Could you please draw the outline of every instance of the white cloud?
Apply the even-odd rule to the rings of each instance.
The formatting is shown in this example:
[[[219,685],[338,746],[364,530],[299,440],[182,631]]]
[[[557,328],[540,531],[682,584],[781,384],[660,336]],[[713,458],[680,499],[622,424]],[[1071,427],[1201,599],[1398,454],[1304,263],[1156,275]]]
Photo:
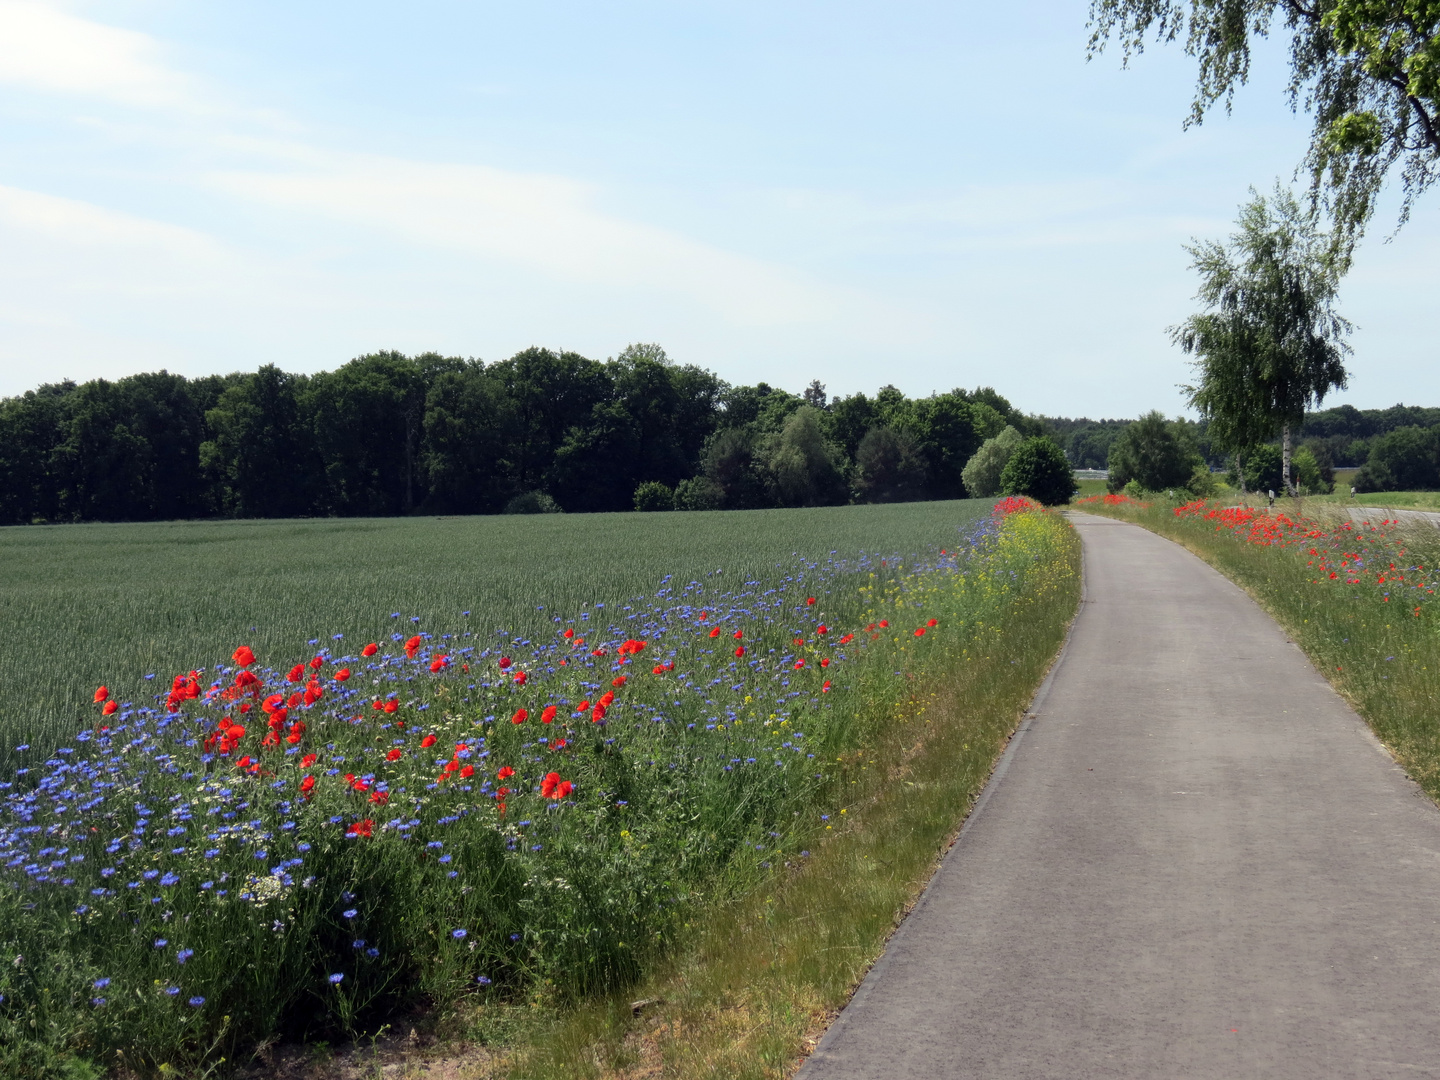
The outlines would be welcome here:
[[[106,98],[133,105],[182,107],[192,99],[196,87],[191,79],[168,68],[161,62],[159,45],[147,35],[86,20],[40,3],[0,1],[0,81],[32,89]]]
[[[54,240],[84,247],[137,247],[162,250],[172,255],[210,260],[220,255],[219,245],[203,233],[166,223],[115,211],[86,202],[0,185],[0,225],[44,235]]]

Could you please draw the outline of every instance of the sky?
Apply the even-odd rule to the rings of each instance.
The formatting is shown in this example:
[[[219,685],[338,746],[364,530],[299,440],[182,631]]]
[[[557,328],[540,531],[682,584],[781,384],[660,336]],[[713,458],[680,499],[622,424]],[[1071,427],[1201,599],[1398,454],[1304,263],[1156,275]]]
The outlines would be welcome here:
[[[189,376],[277,366],[312,373],[383,348],[500,360],[532,344],[608,358],[632,342],[651,342],[736,384],[764,381],[796,391],[818,377],[834,396],[893,384],[912,395],[990,384],[1026,412],[1091,417],[1181,412],[1189,368],[1165,330],[1196,310],[1186,242],[1226,236],[1249,189],[1292,180],[1310,125],[1288,109],[1283,41],[1264,46],[1234,108],[1185,131],[1195,68],[1178,46],[1151,47],[1126,70],[1113,50],[1087,62],[1084,0],[822,2],[432,2],[0,2],[0,396],[59,379],[111,378],[163,368]],[[1341,293],[1341,309],[1356,325],[1350,387],[1325,403],[1440,405],[1434,298],[1440,294],[1440,192],[1430,192],[1398,233],[1394,193],[1381,208]]]

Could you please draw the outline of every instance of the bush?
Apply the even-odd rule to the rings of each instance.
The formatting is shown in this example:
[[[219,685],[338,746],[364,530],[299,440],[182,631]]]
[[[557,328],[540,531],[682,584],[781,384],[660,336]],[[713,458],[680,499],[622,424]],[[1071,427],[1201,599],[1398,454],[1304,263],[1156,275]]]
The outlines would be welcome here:
[[[1046,505],[1058,505],[1067,503],[1078,489],[1072,469],[1060,448],[1048,437],[1041,436],[1027,440],[1010,455],[1001,475],[1001,489],[1004,494],[1028,496]]]
[[[1354,485],[1359,492],[1433,489],[1440,486],[1440,430],[1405,426],[1374,438],[1366,464],[1355,475]]]
[[[670,487],[659,481],[646,481],[637,486],[634,495],[634,507],[636,511],[643,512],[668,511],[675,509],[675,495]]]
[[[564,511],[552,497],[542,491],[536,490],[518,495],[511,499],[504,508],[503,514],[525,514],[560,513]]]
[[[707,476],[699,476],[680,481],[676,486],[674,494],[674,506],[676,510],[687,511],[710,510],[723,508],[724,491]]]
[[[1024,441],[1024,437],[1013,427],[1007,426],[996,436],[985,441],[967,463],[962,471],[962,479],[968,496],[978,498],[986,498],[999,494],[1001,487],[1001,475],[1011,455]]]
[[[1212,498],[1218,493],[1219,485],[1210,469],[1204,463],[1196,466],[1192,472],[1190,480],[1185,485],[1186,490],[1192,495],[1198,498]]]
[[[869,429],[856,450],[857,483],[857,495],[866,502],[886,502],[909,501],[920,497],[926,478],[926,464],[910,435],[887,427],[878,427]]]
[[[1109,476],[1108,488],[1113,493],[1128,489],[1126,485],[1135,480],[1143,490],[1156,491],[1185,487],[1191,478],[1196,465],[1203,463],[1184,429],[1176,423],[1167,421],[1158,410],[1146,414],[1127,427],[1111,446],[1108,460]]]
[[[1310,495],[1329,494],[1333,489],[1333,469],[1329,470],[1328,478],[1314,452],[1306,447],[1302,447],[1291,455],[1292,478],[1303,494]]]
[[[1271,490],[1279,492],[1283,489],[1282,474],[1282,451],[1278,445],[1261,444],[1243,451],[1240,456],[1241,470],[1243,474],[1243,489],[1262,493]],[[1242,487],[1241,478],[1232,464],[1226,475],[1227,482],[1236,487]]]

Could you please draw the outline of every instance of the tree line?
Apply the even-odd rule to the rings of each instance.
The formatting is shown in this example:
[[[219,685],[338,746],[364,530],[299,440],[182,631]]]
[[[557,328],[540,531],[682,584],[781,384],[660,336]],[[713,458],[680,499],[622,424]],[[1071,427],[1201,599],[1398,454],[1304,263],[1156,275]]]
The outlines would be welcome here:
[[[535,347],[494,363],[435,354],[372,353],[316,375],[293,374],[269,364],[249,373],[188,378],[163,371],[119,379],[53,383],[0,402],[0,521],[6,524],[227,517],[378,516],[417,513],[468,514],[531,510],[728,509],[966,497],[962,469],[982,443],[1009,427],[1035,437],[1043,428],[989,387],[909,398],[892,386],[831,400],[818,380],[798,395],[768,385],[732,386],[707,369],[672,362],[657,345],[634,345],[607,361]]]

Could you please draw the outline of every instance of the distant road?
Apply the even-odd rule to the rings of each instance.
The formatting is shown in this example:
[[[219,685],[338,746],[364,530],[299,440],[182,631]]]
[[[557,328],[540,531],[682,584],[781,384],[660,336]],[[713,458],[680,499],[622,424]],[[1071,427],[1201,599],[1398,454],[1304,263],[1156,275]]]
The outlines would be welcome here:
[[[1407,523],[1414,522],[1430,524],[1440,528],[1440,512],[1361,506],[1346,507],[1352,521],[1377,523],[1386,520],[1396,520]]]
[[[1087,595],[1061,663],[957,844],[882,958],[800,1071],[801,1080],[908,1078],[1208,1080],[1440,1077],[1440,812],[1403,773],[1277,625],[1236,587],[1182,548],[1136,526],[1077,513],[1070,515],[1085,543]]]

